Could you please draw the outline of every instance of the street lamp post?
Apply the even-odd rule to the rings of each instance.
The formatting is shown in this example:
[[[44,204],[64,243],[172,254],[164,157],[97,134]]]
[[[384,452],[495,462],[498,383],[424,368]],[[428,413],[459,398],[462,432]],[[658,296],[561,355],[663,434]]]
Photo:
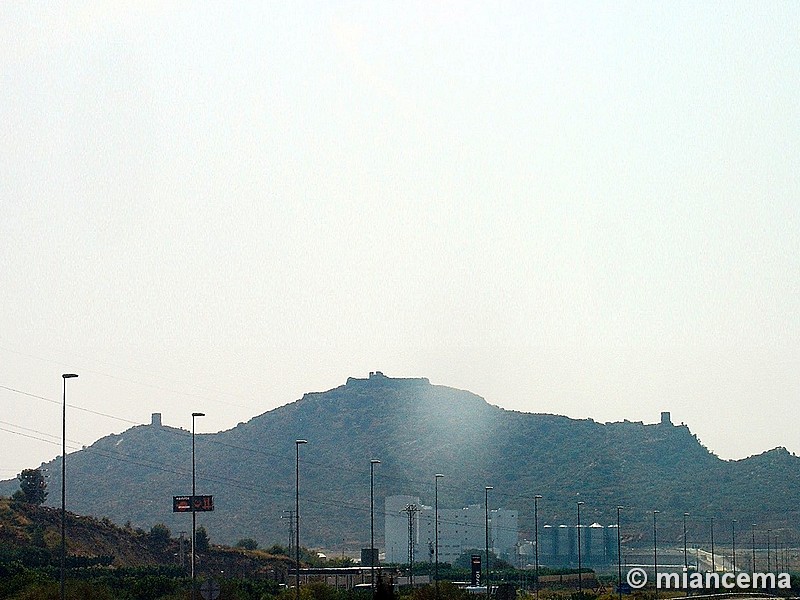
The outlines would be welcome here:
[[[767,546],[766,550],[767,552],[767,571],[768,573],[772,571],[771,564],[770,542],[771,534],[771,529],[767,529]]]
[[[577,547],[578,569],[578,577],[579,593],[582,593],[582,575],[581,571],[582,567],[581,558],[581,527],[580,508],[584,503],[584,501],[577,501]]]
[[[192,508],[192,529],[191,552],[192,556],[191,560],[192,600],[196,597],[195,586],[196,588],[195,559],[196,527],[196,514],[194,504],[194,497],[196,494],[196,472],[195,449],[195,418],[205,416],[205,414],[200,412],[193,412],[192,415]]]
[[[373,597],[376,589],[375,584],[375,567],[376,557],[374,541],[374,467],[379,464],[381,464],[381,461],[377,459],[370,459],[370,526],[371,532],[370,555],[371,584]]]
[[[538,541],[538,500],[542,498],[542,496],[538,494],[534,496],[534,509],[535,531],[535,539],[534,541],[535,545],[534,549],[535,551],[535,594],[536,600],[539,598],[539,564]]]
[[[308,444],[307,440],[299,439],[295,441],[296,447],[296,504],[295,509],[296,545],[295,549],[296,577],[295,583],[296,585],[296,599],[300,600],[300,527],[299,498],[299,448],[301,444]]]
[[[490,570],[489,547],[489,519],[488,496],[488,492],[494,488],[491,486],[485,486],[485,534],[486,538],[485,542],[486,560],[486,576],[485,580],[487,600],[490,598]]]
[[[623,507],[619,505],[616,507],[617,513],[617,538],[618,560],[618,596],[619,600],[621,600],[622,594],[622,590],[621,586],[622,582],[621,550],[621,543],[620,520],[620,512]]]
[[[732,569],[733,573],[736,573],[736,524],[737,520],[735,518],[732,522]]]
[[[435,527],[435,571],[434,575],[435,583],[435,594],[436,600],[439,600],[439,543],[438,539],[439,527],[438,504],[438,480],[445,476],[442,474],[435,474]]]
[[[654,582],[657,582],[658,577],[657,560],[657,533],[656,516],[661,511],[653,510],[653,537],[654,573]],[[655,585],[655,597],[658,598],[658,587],[659,586]]]
[[[61,460],[62,464],[61,483],[61,529],[60,574],[60,599],[64,600],[65,596],[65,567],[66,545],[66,518],[65,514],[66,506],[66,462],[65,458],[66,452],[66,380],[72,378],[77,378],[78,374],[62,374],[63,388],[62,421],[62,453]]]
[[[711,550],[712,568],[712,572],[716,572],[715,560],[714,539],[714,517],[712,516],[710,520],[711,530],[710,529],[711,537]]]
[[[683,512],[683,528],[684,562],[684,569],[688,571],[688,565],[687,542],[687,517],[689,516],[689,512]]]
[[[779,552],[779,538],[777,532],[773,539],[774,543],[775,559],[775,569],[777,572],[780,568],[779,563],[780,559]]]
[[[751,524],[752,542],[752,557],[751,572],[755,574],[756,568],[756,561],[755,538],[755,524]]]

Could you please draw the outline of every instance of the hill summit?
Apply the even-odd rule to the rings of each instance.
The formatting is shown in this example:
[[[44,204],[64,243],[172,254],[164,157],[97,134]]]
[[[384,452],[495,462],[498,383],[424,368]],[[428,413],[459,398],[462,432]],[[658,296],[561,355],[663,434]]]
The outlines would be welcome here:
[[[533,533],[533,496],[540,493],[539,524],[573,523],[576,498],[584,501],[585,522],[614,523],[617,505],[625,506],[626,532],[646,539],[651,510],[661,510],[662,540],[679,539],[683,512],[693,514],[691,535],[702,536],[710,517],[788,531],[795,527],[795,491],[800,483],[800,460],[781,448],[739,461],[723,461],[707,450],[685,425],[675,426],[667,418],[653,424],[626,421],[606,424],[554,415],[523,413],[499,408],[470,392],[430,383],[427,378],[392,378],[375,371],[366,378],[348,378],[346,384],[327,391],[305,394],[301,399],[258,416],[225,432],[196,435],[197,494],[214,494],[215,510],[198,516],[214,542],[231,543],[248,536],[263,546],[288,542],[295,493],[296,439],[309,441],[299,448],[301,535],[302,545],[354,550],[368,545],[370,516],[370,458],[382,461],[375,470],[375,529],[378,546],[383,538],[383,498],[408,493],[432,505],[435,472],[445,474],[439,485],[439,504],[451,508],[484,503],[484,486],[492,485],[492,506],[518,510],[521,534],[531,540]],[[105,438],[69,457],[68,499],[70,510],[147,528],[162,521],[175,531],[190,527],[189,515],[171,513],[173,496],[191,492],[191,433],[154,421]],[[55,460],[45,465],[50,470],[52,490],[60,486],[60,462]],[[15,482],[4,482],[0,491],[9,496],[16,487]]]

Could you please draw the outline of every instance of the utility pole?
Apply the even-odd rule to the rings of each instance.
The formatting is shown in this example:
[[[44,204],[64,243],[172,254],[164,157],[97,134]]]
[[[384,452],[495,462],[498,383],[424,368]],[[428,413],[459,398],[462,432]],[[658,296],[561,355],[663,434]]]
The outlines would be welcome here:
[[[408,516],[408,551],[409,573],[409,582],[413,593],[413,570],[414,548],[413,528],[414,520],[414,515],[420,510],[416,504],[408,504],[402,512],[406,512]]]
[[[284,510],[283,513],[288,514],[289,524],[289,533],[288,537],[289,543],[289,556],[293,556],[294,545],[294,541],[295,531],[294,522],[295,510]],[[282,515],[280,519],[284,519],[288,517]]]

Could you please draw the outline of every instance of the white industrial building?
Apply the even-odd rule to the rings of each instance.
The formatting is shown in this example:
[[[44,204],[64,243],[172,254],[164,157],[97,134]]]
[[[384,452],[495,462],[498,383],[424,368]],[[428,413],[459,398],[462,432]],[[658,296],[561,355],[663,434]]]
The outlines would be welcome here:
[[[385,501],[385,561],[391,563],[407,563],[409,534],[407,506],[414,505],[420,510],[412,515],[414,551],[414,562],[433,561],[435,544],[435,507],[420,504],[418,496],[388,496]],[[452,563],[466,551],[485,549],[486,539],[485,534],[486,515],[484,506],[478,504],[456,509],[439,507],[439,563]],[[490,550],[498,555],[513,557],[516,552],[518,537],[518,511],[497,509],[489,512]]]

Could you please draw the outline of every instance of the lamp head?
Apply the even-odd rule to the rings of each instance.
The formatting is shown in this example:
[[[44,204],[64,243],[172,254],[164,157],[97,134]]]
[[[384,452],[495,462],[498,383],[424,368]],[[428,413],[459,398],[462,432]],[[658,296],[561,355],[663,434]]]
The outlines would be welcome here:
[[[205,413],[197,412],[193,412],[191,416],[194,417],[202,417],[206,416]]]
[[[62,374],[62,378],[64,379],[73,378],[77,378],[78,376],[77,374],[69,373],[65,373],[67,374]]]
[[[294,442],[298,445],[302,444],[306,444],[308,443],[307,440],[299,439]]]

